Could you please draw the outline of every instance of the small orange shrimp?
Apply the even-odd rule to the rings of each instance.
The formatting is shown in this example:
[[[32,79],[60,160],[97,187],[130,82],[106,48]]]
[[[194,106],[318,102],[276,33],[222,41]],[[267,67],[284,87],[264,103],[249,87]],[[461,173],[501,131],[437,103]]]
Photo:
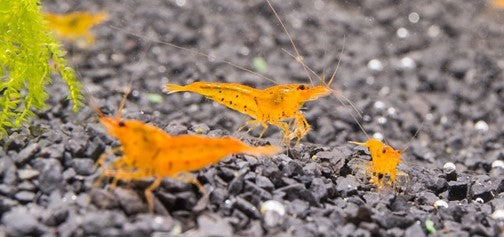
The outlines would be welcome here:
[[[396,175],[408,176],[406,173],[396,169],[401,161],[401,155],[406,151],[410,144],[420,131],[425,123],[423,121],[415,134],[405,146],[400,150],[396,150],[392,147],[375,138],[370,138],[365,142],[360,142],[350,141],[350,143],[362,146],[367,147],[371,156],[371,161],[366,166],[366,173],[371,176],[371,183],[375,184],[379,188],[386,186],[394,186],[396,183]],[[363,128],[361,124],[357,122],[364,133],[364,134],[369,137]]]
[[[366,172],[372,176],[371,182],[379,188],[383,187],[384,185],[393,184],[395,183],[395,179],[398,172],[397,167],[400,162],[401,151],[397,150],[386,144],[374,138],[370,138],[365,142],[357,142],[351,141],[350,143],[366,147],[368,148],[372,159],[367,167]],[[385,181],[385,178],[388,174],[389,178],[388,182]]]
[[[107,19],[107,14],[104,12],[100,12],[93,14],[89,12],[83,11],[77,11],[66,14],[59,15],[50,13],[44,13],[44,18],[48,21],[47,26],[54,31],[57,37],[61,39],[76,42],[80,44],[84,47],[92,44],[95,42],[95,38],[93,34],[88,31],[93,26],[101,23]]]
[[[106,129],[107,133],[120,141],[121,145],[118,149],[123,155],[104,168],[103,176],[114,177],[113,185],[120,180],[127,181],[155,177],[155,181],[144,191],[149,209],[152,213],[154,206],[152,191],[159,186],[163,177],[168,177],[195,184],[206,196],[203,186],[193,177],[187,173],[215,163],[227,156],[233,154],[247,154],[257,156],[271,156],[280,152],[282,148],[274,146],[264,146],[256,147],[250,146],[233,137],[213,138],[197,135],[186,135],[172,136],[157,127],[135,120],[123,120],[120,115],[126,99],[126,95],[122,101],[115,117],[107,117],[97,109],[101,123]],[[111,152],[106,152],[98,159],[97,164],[102,165]]]

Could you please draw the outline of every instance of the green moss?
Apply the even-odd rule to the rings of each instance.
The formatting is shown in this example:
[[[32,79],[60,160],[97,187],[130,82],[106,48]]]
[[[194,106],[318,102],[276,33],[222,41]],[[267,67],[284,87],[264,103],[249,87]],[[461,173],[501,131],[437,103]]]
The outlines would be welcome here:
[[[45,107],[45,101],[48,97],[45,86],[51,82],[50,73],[58,73],[69,88],[69,98],[73,103],[73,110],[77,111],[78,107],[82,105],[81,84],[77,81],[74,70],[67,66],[67,62],[64,58],[65,52],[49,30],[45,26],[44,20],[40,12],[40,0],[0,0],[0,129],[0,137],[7,132],[6,128],[13,127],[18,127],[28,122],[29,117],[34,116],[33,109],[41,109]]]

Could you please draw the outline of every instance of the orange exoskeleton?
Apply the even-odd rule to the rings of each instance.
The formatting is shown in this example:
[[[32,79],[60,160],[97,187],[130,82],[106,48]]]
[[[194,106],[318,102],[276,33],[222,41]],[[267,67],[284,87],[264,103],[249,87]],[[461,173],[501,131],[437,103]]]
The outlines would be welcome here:
[[[47,26],[54,31],[57,37],[61,39],[66,40],[73,41],[78,43],[82,46],[87,46],[92,44],[95,42],[95,38],[93,34],[88,30],[93,26],[101,23],[107,19],[107,14],[104,12],[99,12],[95,14],[88,12],[82,11],[78,11],[60,15],[51,13],[44,13],[44,18],[48,21]]]
[[[203,187],[198,180],[187,174],[191,171],[194,171],[215,163],[227,156],[233,154],[247,154],[257,156],[271,156],[280,152],[282,148],[274,146],[262,146],[256,147],[248,145],[233,137],[214,138],[198,135],[184,135],[172,136],[157,127],[135,120],[122,119],[120,115],[125,103],[126,96],[124,97],[115,117],[107,117],[98,110],[100,123],[104,126],[108,134],[119,140],[121,145],[117,148],[123,155],[110,164],[104,166],[102,176],[113,177],[115,183],[120,180],[125,181],[142,179],[154,177],[155,181],[144,191],[149,210],[153,211],[154,205],[152,191],[160,185],[162,178],[168,177],[195,184],[205,194]],[[97,165],[102,165],[111,152],[106,152],[97,160]]]

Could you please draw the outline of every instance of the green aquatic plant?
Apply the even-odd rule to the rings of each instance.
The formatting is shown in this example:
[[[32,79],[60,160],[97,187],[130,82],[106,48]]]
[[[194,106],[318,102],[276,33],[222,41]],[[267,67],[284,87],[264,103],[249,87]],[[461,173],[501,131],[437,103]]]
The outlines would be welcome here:
[[[67,84],[69,91],[68,99],[73,101],[73,110],[77,111],[82,104],[81,84],[77,81],[75,71],[68,66],[64,58],[65,52],[46,26],[43,17],[40,12],[41,8],[39,0],[0,0],[0,137],[7,133],[7,128],[20,126],[27,123],[29,118],[34,116],[33,109],[41,109],[45,107],[45,101],[48,97],[46,90],[47,84],[51,83],[51,74],[59,74],[62,80]]]

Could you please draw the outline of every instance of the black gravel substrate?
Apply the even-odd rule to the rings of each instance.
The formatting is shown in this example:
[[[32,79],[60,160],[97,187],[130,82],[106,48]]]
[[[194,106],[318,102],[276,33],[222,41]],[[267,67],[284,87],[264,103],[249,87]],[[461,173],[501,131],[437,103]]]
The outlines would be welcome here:
[[[207,206],[197,205],[203,198],[195,186],[166,179],[154,193],[156,214],[149,214],[143,192],[151,180],[121,184],[114,189],[93,185],[98,175],[93,166],[96,159],[106,150],[118,145],[101,127],[92,108],[87,107],[74,114],[67,102],[64,84],[51,85],[48,109],[39,112],[29,128],[15,130],[0,143],[0,236],[44,235],[49,236],[327,236],[504,236],[504,25],[504,11],[488,8],[487,2],[470,0],[416,1],[399,0],[315,1],[292,0],[273,3],[305,58],[305,63],[318,73],[333,71],[344,49],[334,85],[363,112],[362,124],[368,134],[384,138],[397,149],[412,141],[402,158],[400,169],[409,175],[395,190],[378,190],[368,182],[362,166],[370,157],[367,151],[347,142],[366,140],[365,136],[350,115],[348,106],[342,106],[333,96],[306,103],[304,112],[313,129],[300,145],[272,158],[258,158],[240,155],[228,157],[218,164],[195,173],[210,195]],[[98,42],[85,50],[67,43],[68,57],[87,89],[85,93],[93,97],[105,113],[114,115],[122,96],[122,91],[131,84],[132,90],[122,117],[140,120],[157,126],[172,134],[201,133],[213,136],[232,135],[247,117],[195,94],[184,93],[167,95],[160,88],[165,82],[185,84],[195,81],[237,82],[261,88],[272,86],[270,82],[226,64],[225,60],[251,69],[254,58],[263,58],[268,64],[267,76],[281,83],[309,83],[301,65],[282,50],[293,51],[286,35],[264,0],[236,1],[223,0],[83,1],[48,0],[43,2],[44,10],[61,13],[76,10],[105,11],[109,13],[109,22],[94,28]],[[243,140],[252,144],[279,144],[282,136],[277,128],[270,128],[264,140],[238,133]],[[209,54],[210,59],[158,43],[153,40],[167,41]],[[140,34],[140,38],[125,32]]]

